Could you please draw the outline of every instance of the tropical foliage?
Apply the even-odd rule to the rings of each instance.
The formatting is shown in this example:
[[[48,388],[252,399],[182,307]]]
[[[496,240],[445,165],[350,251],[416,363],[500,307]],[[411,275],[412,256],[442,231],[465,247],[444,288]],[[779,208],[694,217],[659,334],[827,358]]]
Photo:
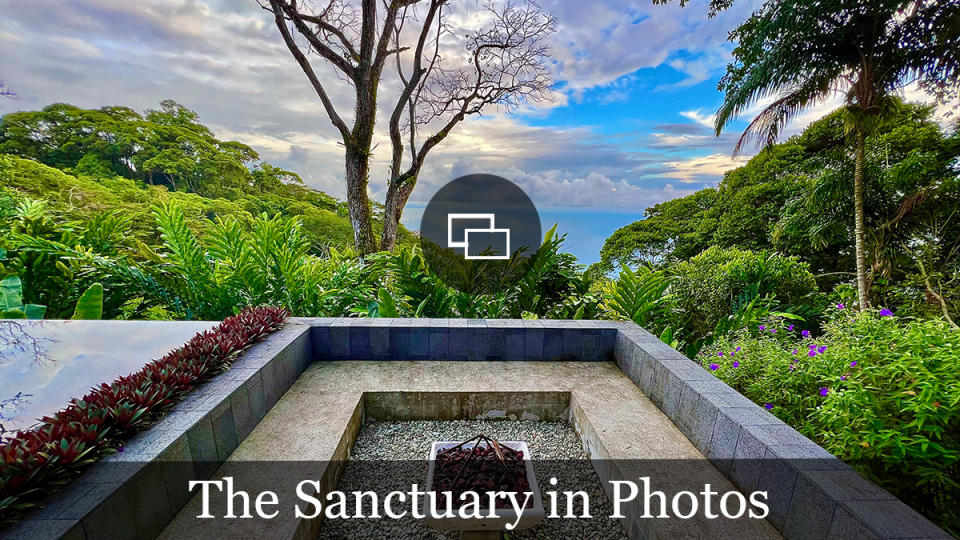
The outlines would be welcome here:
[[[299,175],[264,162],[255,151],[243,143],[219,140],[194,112],[171,100],[160,103],[160,108],[140,114],[126,107],[115,106],[84,110],[67,104],[53,104],[39,111],[14,112],[0,118],[0,184],[36,199],[43,199],[58,218],[70,220],[87,220],[103,210],[116,211],[131,224],[133,232],[146,241],[156,232],[139,224],[156,201],[179,201],[192,228],[202,230],[218,217],[232,216],[246,220],[261,213],[300,216],[314,249],[352,245],[353,237],[346,204],[304,185]],[[398,233],[399,243],[410,243],[410,234],[402,226]],[[378,220],[383,211],[375,206],[374,215]]]
[[[836,455],[851,463],[866,475],[955,533],[960,532],[960,481],[960,361],[960,333],[940,319],[916,320],[894,316],[889,309],[858,314],[842,303],[828,308],[822,335],[815,336],[801,324],[777,318],[736,330],[703,351],[699,358],[702,365],[749,398],[766,408]]]
[[[664,269],[691,258],[710,247],[773,251],[796,257],[808,264],[821,290],[828,290],[853,276],[855,243],[850,193],[854,178],[854,158],[846,151],[843,112],[835,112],[810,125],[803,133],[759,153],[744,166],[727,173],[718,188],[702,190],[689,196],[658,204],[646,212],[646,218],[617,230],[603,245],[599,267],[604,271],[648,261]],[[945,131],[933,119],[931,108],[912,105],[903,108],[866,140],[865,216],[867,231],[867,279],[873,304],[900,307],[915,315],[944,313],[939,296],[950,314],[960,311],[960,272],[960,190],[958,162],[960,158],[960,123]]]
[[[870,306],[869,286],[867,282],[865,204],[866,137],[874,133],[903,106],[899,94],[911,81],[942,96],[960,90],[960,33],[955,22],[960,5],[956,0],[875,0],[865,1],[835,0],[769,0],[729,35],[736,44],[733,59],[719,85],[725,100],[714,117],[717,135],[740,114],[767,97],[774,99],[766,103],[747,128],[734,149],[735,155],[751,137],[758,137],[768,146],[774,144],[790,121],[803,111],[838,94],[844,97],[843,119],[851,140],[850,148],[854,161],[854,181],[849,194],[853,202],[856,271],[859,307],[864,310]]]

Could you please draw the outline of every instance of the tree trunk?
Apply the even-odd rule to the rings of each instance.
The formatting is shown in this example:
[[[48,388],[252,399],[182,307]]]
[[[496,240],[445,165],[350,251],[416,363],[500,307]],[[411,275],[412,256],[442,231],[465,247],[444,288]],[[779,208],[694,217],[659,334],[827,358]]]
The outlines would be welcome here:
[[[416,183],[416,178],[414,177],[398,185],[394,183],[390,184],[386,197],[383,230],[381,240],[381,250],[392,252],[395,246],[397,232],[402,213]]]
[[[857,128],[856,136],[855,161],[855,182],[854,187],[855,209],[855,245],[858,293],[860,309],[862,311],[870,308],[867,284],[865,253],[864,198],[865,141],[865,137],[862,128]]]
[[[345,165],[349,216],[354,235],[354,245],[360,254],[367,254],[376,251],[376,246],[372,226],[371,212],[367,190],[369,173],[369,153],[363,149],[351,145],[346,148],[345,157]]]
[[[945,320],[955,329],[960,329],[950,315],[947,303],[943,297],[934,289],[930,278],[920,257],[916,255],[908,249],[905,250],[916,260],[928,296],[937,301],[940,307]]]

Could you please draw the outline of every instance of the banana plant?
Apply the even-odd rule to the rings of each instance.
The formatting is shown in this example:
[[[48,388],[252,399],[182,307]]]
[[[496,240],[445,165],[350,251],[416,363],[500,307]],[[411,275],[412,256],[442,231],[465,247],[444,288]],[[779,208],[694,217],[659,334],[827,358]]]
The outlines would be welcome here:
[[[77,320],[98,320],[102,318],[104,292],[102,284],[98,283],[94,283],[83,292],[78,301],[73,314],[72,319]]]
[[[23,288],[21,279],[15,274],[0,281],[0,319],[43,319],[47,308],[46,306],[35,304],[22,304],[22,298]],[[83,292],[74,310],[72,319],[102,319],[103,305],[103,288],[101,283],[94,283]]]
[[[28,304],[24,305],[22,301],[22,284],[21,280],[17,275],[7,277],[0,282],[0,318],[7,319],[42,319],[46,310],[46,306],[35,304]]]

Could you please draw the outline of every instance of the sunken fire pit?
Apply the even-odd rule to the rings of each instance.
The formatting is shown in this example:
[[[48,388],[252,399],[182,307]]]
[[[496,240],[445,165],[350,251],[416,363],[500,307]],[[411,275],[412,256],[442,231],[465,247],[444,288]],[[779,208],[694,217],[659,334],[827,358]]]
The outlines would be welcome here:
[[[480,435],[464,442],[442,441],[432,443],[426,485],[430,491],[437,493],[438,508],[446,508],[442,493],[449,492],[455,517],[427,516],[426,524],[437,529],[447,531],[504,531],[511,525],[513,530],[530,528],[541,522],[546,517],[527,443],[520,441],[499,441]],[[471,498],[460,498],[470,492],[476,493],[479,507],[469,511],[465,509]],[[500,492],[514,494],[515,499],[496,496]]]

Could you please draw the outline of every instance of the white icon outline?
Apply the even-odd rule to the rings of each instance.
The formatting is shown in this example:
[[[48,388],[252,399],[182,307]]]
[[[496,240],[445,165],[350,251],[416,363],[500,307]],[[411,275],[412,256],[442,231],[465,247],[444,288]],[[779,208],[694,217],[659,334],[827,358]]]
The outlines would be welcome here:
[[[491,213],[449,213],[447,223],[448,241],[447,245],[452,248],[459,247],[464,249],[464,258],[470,260],[508,260],[510,257],[510,229],[499,229],[495,228],[495,214]],[[469,255],[469,235],[471,232],[504,233],[506,237],[506,253],[503,255]],[[457,219],[475,219],[473,220],[485,219],[489,221],[489,227],[484,229],[471,228],[469,229],[464,229],[464,237],[463,241],[453,241],[453,222]]]

